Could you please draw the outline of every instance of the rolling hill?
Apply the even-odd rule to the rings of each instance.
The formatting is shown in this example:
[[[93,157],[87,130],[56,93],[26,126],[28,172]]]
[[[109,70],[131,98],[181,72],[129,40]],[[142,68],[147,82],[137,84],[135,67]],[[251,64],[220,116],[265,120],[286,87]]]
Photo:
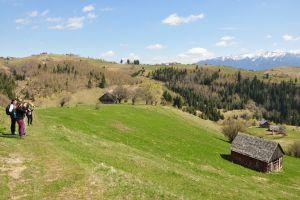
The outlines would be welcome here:
[[[147,199],[298,199],[300,195],[300,160],[285,155],[283,172],[267,174],[262,174],[234,164],[226,160],[230,146],[224,139],[215,123],[203,120],[169,107],[151,106],[110,105],[102,106],[98,109],[91,107],[49,108],[36,110],[36,119],[33,126],[28,128],[28,135],[23,141],[5,134],[0,134],[0,195],[2,199]]]

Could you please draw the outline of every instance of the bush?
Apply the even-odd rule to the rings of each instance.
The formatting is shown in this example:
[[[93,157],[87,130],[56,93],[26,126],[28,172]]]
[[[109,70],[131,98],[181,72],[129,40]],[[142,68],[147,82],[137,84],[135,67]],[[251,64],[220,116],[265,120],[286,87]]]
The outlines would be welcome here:
[[[229,119],[223,122],[222,132],[224,135],[229,141],[230,142],[232,142],[236,136],[239,132],[244,132],[246,130],[246,126],[244,122],[245,121],[233,119]]]
[[[166,102],[172,102],[172,98],[171,94],[167,91],[164,91],[163,93],[163,97]]]
[[[296,142],[294,142],[290,147],[287,153],[288,155],[293,156],[300,158],[300,141]]]
[[[173,100],[173,106],[178,108],[181,109],[183,107],[184,101],[182,97],[180,96],[176,96]]]
[[[70,102],[71,98],[70,96],[67,96],[63,97],[60,101],[60,106],[63,107],[68,103]]]
[[[2,94],[0,94],[0,106],[5,107],[10,103],[10,101],[8,97]]]
[[[101,103],[97,103],[95,106],[95,110],[99,110],[101,107]]]
[[[184,107],[183,111],[186,112],[187,112],[193,115],[197,115],[197,113],[194,107],[186,106],[188,107]]]

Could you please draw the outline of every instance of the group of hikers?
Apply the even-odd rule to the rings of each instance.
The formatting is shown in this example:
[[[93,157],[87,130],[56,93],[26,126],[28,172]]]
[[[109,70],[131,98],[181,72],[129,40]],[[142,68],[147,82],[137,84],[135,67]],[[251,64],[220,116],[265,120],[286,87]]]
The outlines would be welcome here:
[[[33,106],[28,103],[23,102],[19,101],[19,102],[15,99],[13,99],[10,104],[6,107],[6,114],[10,116],[11,120],[11,124],[10,128],[11,132],[12,135],[16,135],[16,124],[18,124],[18,130],[20,138],[23,138],[26,134],[25,122],[24,120],[26,115],[27,119],[28,126],[32,125],[33,117]]]

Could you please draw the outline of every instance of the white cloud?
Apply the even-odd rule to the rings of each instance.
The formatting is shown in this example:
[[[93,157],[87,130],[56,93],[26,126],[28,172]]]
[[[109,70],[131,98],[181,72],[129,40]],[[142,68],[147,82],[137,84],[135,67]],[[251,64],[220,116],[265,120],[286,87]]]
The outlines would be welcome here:
[[[95,9],[94,5],[91,4],[86,6],[81,10],[84,12],[90,12],[94,10]]]
[[[54,26],[47,27],[50,29],[57,30],[65,30],[63,29],[71,30],[75,30],[83,28],[84,24],[85,17],[81,16],[83,17],[71,17],[67,19],[65,23],[61,23]],[[47,18],[46,21],[51,22],[60,22],[65,21],[61,18]]]
[[[38,11],[35,10],[29,13],[28,14],[29,17],[37,17],[38,15]]]
[[[101,11],[104,12],[108,12],[113,11],[113,8],[109,7],[104,7],[106,8],[102,8]]]
[[[49,17],[45,20],[48,22],[55,23],[63,21],[62,20],[62,18],[58,17]]]
[[[266,36],[267,39],[271,39],[272,38],[272,34],[271,36],[270,34]]]
[[[298,36],[288,35],[290,34],[286,34],[282,36],[283,40],[288,41],[295,41],[300,40],[300,37]]]
[[[204,18],[204,14],[201,13],[197,15],[191,15],[186,17],[178,16],[177,13],[173,13],[175,14],[172,14],[165,19],[161,21],[163,22],[161,23],[166,24],[172,26],[178,26],[178,25],[190,23],[198,20]]]
[[[67,29],[74,30],[83,28],[84,23],[84,19],[86,18],[83,17],[71,17],[70,19],[69,17],[67,23],[65,27]]]
[[[221,47],[225,47],[230,46],[234,44],[235,44],[235,38],[231,36],[225,36],[221,38],[220,39],[215,45]]]
[[[102,53],[102,55],[101,56],[105,58],[110,58],[115,56],[117,54],[113,51],[112,50]]]
[[[88,13],[87,16],[87,18],[92,20],[93,19],[97,18],[98,16],[94,13]]]
[[[166,48],[164,45],[160,44],[152,44],[154,45],[150,45],[146,47],[146,49],[151,50],[160,50]]]
[[[31,20],[30,20],[26,18],[19,18],[15,20],[15,23],[21,25],[26,25],[31,23]]]
[[[50,11],[48,10],[44,10],[46,11],[43,11],[40,15],[43,17],[49,14]]]
[[[61,25],[54,25],[56,26],[52,26],[48,27],[49,29],[56,30],[61,30],[65,29],[65,27]]]
[[[175,59],[177,62],[184,63],[195,63],[201,60],[209,59],[210,58],[214,57],[214,53],[211,52],[204,48],[198,47],[190,49],[189,50],[183,53],[178,55],[179,56]]]

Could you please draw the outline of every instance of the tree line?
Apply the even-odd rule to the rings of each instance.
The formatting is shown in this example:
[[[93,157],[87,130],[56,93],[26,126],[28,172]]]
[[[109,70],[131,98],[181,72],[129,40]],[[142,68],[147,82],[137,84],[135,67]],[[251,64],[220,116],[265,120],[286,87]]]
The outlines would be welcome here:
[[[278,83],[272,83],[261,80],[256,76],[249,76],[243,75],[239,72],[231,75],[220,70],[209,70],[201,68],[191,69],[179,69],[171,67],[169,68],[161,68],[154,71],[149,75],[154,79],[165,82],[167,87],[171,90],[181,95],[184,99],[186,105],[193,109],[200,110],[202,113],[202,117],[215,121],[223,118],[220,110],[246,109],[251,102],[255,103],[256,111],[255,115],[257,119],[264,118],[279,123],[284,123],[294,125],[300,125],[300,88],[295,81],[282,81]]]

